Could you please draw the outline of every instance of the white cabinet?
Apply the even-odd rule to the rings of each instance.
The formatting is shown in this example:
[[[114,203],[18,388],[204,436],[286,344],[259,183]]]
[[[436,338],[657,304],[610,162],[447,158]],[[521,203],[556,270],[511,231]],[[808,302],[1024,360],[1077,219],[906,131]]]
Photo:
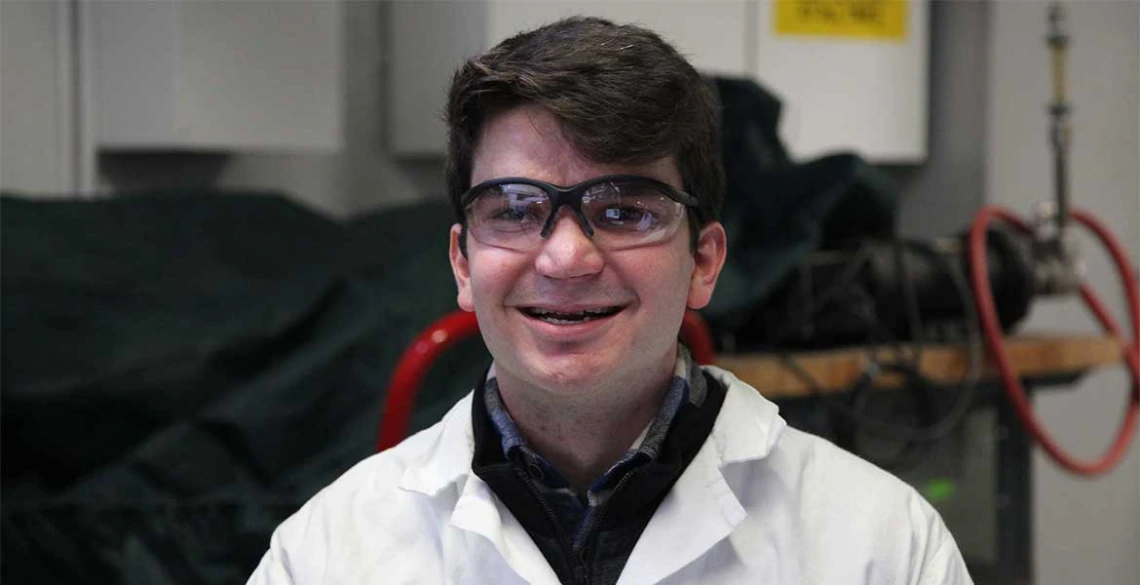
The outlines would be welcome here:
[[[806,34],[778,30],[773,17],[778,5],[772,0],[629,0],[606,2],[590,0],[490,0],[438,2],[394,2],[388,12],[390,58],[387,84],[388,148],[396,155],[437,156],[445,150],[446,132],[442,117],[450,75],[462,61],[513,34],[576,13],[647,25],[673,43],[703,72],[756,78],[786,103],[781,134],[796,158],[809,158],[834,150],[852,150],[874,161],[902,163],[922,161],[926,154],[929,38],[927,0],[834,0],[836,4],[862,11],[856,17],[883,15],[871,10],[900,10],[906,20],[895,23],[895,32],[878,37],[817,29]],[[826,7],[832,0],[778,0],[788,6]]]
[[[89,43],[94,115],[93,132],[97,148],[114,150],[157,149],[183,150],[336,151],[342,145],[343,77],[343,5],[337,0],[308,0],[285,2],[242,0],[200,2],[189,0],[151,1],[82,2]]]

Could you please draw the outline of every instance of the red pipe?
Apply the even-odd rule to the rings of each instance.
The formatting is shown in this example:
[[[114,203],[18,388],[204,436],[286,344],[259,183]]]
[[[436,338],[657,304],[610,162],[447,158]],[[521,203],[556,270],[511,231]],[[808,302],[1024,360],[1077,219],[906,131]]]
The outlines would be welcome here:
[[[478,330],[478,324],[474,313],[459,310],[449,314],[435,322],[422,332],[400,358],[389,382],[389,389],[381,420],[377,443],[377,452],[396,445],[406,437],[417,393],[433,363],[443,352],[459,341],[476,334]],[[681,336],[693,357],[700,364],[712,364],[715,359],[715,350],[710,332],[700,314],[690,310],[685,313],[682,324]]]
[[[971,277],[979,318],[993,360],[1006,390],[1006,394],[1023,425],[1054,461],[1064,468],[1079,475],[1094,476],[1108,472],[1120,462],[1132,441],[1140,409],[1140,339],[1140,289],[1124,249],[1107,228],[1092,216],[1082,211],[1072,210],[1069,217],[1091,230],[1108,250],[1116,266],[1125,290],[1132,332],[1131,342],[1127,339],[1090,286],[1082,284],[1079,290],[1086,305],[1095,315],[1103,328],[1121,341],[1124,361],[1131,373],[1132,385],[1130,400],[1115,439],[1105,453],[1095,460],[1080,460],[1063,450],[1046,431],[1036,416],[1005,349],[989,280],[986,256],[986,234],[989,226],[995,218],[1004,220],[1023,233],[1030,233],[1030,227],[1010,211],[995,206],[984,206],[975,217],[969,235],[968,245]]]
[[[698,312],[691,310],[687,310],[684,315],[680,334],[683,341],[690,351],[693,359],[700,365],[711,365],[715,363],[716,354],[711,334],[705,322]]]
[[[460,311],[450,313],[432,324],[419,335],[399,359],[389,382],[389,389],[380,425],[377,446],[378,452],[394,446],[405,438],[414,406],[416,395],[432,364],[439,355],[457,342],[478,332],[478,325],[474,312]]]

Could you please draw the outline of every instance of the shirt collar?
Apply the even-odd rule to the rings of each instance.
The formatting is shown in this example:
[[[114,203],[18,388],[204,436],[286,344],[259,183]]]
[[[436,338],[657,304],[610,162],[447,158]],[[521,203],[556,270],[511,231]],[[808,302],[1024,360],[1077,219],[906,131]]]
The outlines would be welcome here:
[[[700,369],[687,349],[679,343],[673,376],[658,412],[624,456],[595,482],[589,491],[594,491],[608,485],[612,475],[638,461],[652,461],[657,459],[660,448],[681,405],[687,400],[697,406],[703,403],[706,392],[705,381]],[[521,460],[528,465],[537,465],[543,471],[544,481],[550,488],[565,488],[569,484],[552,465],[530,448],[525,438],[504,405],[497,382],[493,363],[485,379],[483,399],[489,416],[500,436],[503,454],[509,460]]]
[[[433,496],[472,474],[472,456],[476,448],[475,432],[472,422],[473,401],[481,392],[477,385],[476,391],[464,397],[432,428],[407,439],[402,444],[379,456],[389,461],[398,461],[403,470],[399,488]],[[710,464],[719,467],[767,457],[786,428],[776,406],[730,373],[715,367],[702,368],[727,388],[727,396],[708,441],[707,455],[713,458]],[[694,400],[695,386],[690,389],[690,400]]]

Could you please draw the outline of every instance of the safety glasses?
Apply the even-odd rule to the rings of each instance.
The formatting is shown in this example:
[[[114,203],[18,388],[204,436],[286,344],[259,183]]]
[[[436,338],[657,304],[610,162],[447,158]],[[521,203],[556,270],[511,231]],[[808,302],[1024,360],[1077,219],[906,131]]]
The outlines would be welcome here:
[[[553,230],[560,208],[565,205],[572,209],[582,230],[598,246],[605,249],[621,249],[661,242],[674,235],[684,217],[685,206],[695,207],[698,203],[695,197],[660,181],[636,175],[609,175],[594,178],[566,188],[533,179],[518,177],[498,178],[475,185],[461,197],[468,228],[475,239],[484,244],[523,251],[535,250]]]

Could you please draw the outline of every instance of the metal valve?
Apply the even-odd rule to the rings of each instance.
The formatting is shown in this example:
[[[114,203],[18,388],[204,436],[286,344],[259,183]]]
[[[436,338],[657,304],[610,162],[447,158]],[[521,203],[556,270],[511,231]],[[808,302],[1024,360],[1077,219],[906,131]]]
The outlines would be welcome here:
[[[1051,119],[1050,135],[1053,152],[1055,198],[1053,202],[1042,202],[1036,208],[1033,236],[1033,247],[1035,293],[1046,295],[1065,295],[1077,291],[1084,276],[1083,264],[1080,259],[1076,242],[1069,228],[1070,201],[1068,167],[1068,152],[1071,144],[1072,134],[1069,118],[1071,111],[1066,95],[1066,63],[1069,38],[1065,26],[1065,15],[1059,3],[1051,4],[1048,11],[1049,31],[1046,38],[1052,57],[1053,98],[1047,109]]]

